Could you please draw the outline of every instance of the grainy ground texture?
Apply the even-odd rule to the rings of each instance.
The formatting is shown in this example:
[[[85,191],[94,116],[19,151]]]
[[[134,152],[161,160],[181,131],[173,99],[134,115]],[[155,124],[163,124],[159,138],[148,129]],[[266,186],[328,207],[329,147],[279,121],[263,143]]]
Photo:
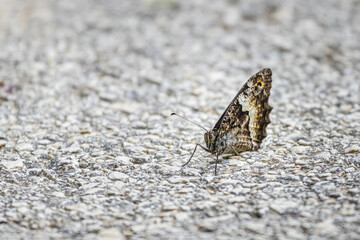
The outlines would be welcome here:
[[[279,1],[214,1],[198,0],[194,1],[148,0],[141,1],[55,0],[0,0],[0,239],[325,239],[360,239],[360,1]],[[273,109],[267,137],[259,150],[224,159],[218,165],[218,175],[214,176],[214,157],[200,149],[187,167],[180,167],[188,159],[196,142],[203,143],[203,130],[169,114],[174,110],[210,129],[237,92],[251,75],[266,66],[273,70],[273,86],[270,99]]]

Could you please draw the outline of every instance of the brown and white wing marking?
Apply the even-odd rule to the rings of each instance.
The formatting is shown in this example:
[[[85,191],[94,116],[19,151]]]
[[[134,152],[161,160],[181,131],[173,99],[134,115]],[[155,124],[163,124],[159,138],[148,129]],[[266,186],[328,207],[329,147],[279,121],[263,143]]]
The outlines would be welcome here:
[[[266,136],[266,126],[270,123],[269,114],[273,108],[268,103],[270,92],[272,79],[271,78],[272,73],[270,69],[266,68],[253,75],[240,90],[214,126],[213,131],[218,133],[215,145],[218,154],[227,153],[237,154],[244,151],[255,150],[259,148],[261,142]]]

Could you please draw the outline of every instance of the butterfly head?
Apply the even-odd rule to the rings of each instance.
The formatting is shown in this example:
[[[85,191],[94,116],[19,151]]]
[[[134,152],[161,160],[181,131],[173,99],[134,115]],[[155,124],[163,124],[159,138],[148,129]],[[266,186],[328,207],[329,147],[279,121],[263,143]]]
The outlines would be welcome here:
[[[204,138],[206,145],[207,148],[212,152],[216,151],[215,150],[215,144],[216,140],[217,132],[214,131],[214,130],[210,130],[212,131],[209,131],[204,134]]]

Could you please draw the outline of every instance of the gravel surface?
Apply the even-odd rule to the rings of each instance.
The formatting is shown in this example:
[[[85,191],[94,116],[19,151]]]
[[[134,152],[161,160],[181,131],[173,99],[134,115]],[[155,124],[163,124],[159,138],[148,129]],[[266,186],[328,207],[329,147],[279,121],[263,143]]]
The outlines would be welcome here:
[[[330,1],[270,1],[262,0],[197,1],[147,0],[142,1],[52,0],[0,0],[0,239],[240,239],[360,239],[360,2],[356,0]],[[203,144],[203,130],[169,114],[175,111],[210,129],[245,81],[264,66],[273,70],[273,85],[270,103],[274,108],[270,116],[272,122],[268,127],[268,135],[259,150],[224,159],[218,164],[218,176],[214,176],[214,157],[199,149],[191,163],[182,169],[197,141]]]

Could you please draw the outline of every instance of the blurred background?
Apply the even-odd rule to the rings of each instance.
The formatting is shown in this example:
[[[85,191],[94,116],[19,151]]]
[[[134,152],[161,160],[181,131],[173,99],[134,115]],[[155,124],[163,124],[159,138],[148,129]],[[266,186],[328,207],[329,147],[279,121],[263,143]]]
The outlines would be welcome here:
[[[227,1],[208,4],[202,0],[188,2],[167,0],[121,1],[2,1],[0,19],[1,52],[2,66],[0,76],[6,84],[36,85],[47,93],[42,97],[64,96],[62,107],[71,107],[71,100],[81,104],[83,108],[100,106],[96,98],[119,102],[128,101],[132,112],[142,109],[159,112],[175,110],[193,115],[193,110],[210,111],[215,109],[221,112],[237,91],[252,74],[265,67],[273,68],[274,75],[274,98],[280,98],[280,93],[288,94],[294,111],[299,103],[318,104],[320,108],[321,93],[334,95],[329,105],[343,105],[350,101],[359,101],[359,30],[358,1],[329,1],[325,3],[306,1]],[[68,98],[69,89],[79,93]],[[35,105],[30,100],[23,104]],[[295,94],[302,90],[302,95]]]

